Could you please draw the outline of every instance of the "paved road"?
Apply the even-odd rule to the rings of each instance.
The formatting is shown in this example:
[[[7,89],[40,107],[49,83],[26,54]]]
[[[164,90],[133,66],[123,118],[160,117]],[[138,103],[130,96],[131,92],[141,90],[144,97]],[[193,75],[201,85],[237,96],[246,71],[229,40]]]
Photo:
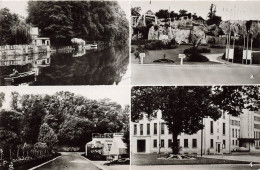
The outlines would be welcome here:
[[[39,170],[75,170],[100,170],[100,169],[93,165],[88,161],[83,158],[77,153],[62,153],[62,156],[55,160],[40,167],[35,170]]]
[[[260,165],[253,165],[253,167],[252,168],[249,164],[247,165],[231,165],[220,164],[216,165],[170,165],[152,166],[133,166],[132,164],[131,169],[134,170],[170,170],[239,170],[256,170],[260,169]]]
[[[241,84],[260,84],[260,66],[247,66],[235,65],[231,66],[223,64],[224,65],[218,65],[186,66],[154,65],[150,65],[146,64],[142,65],[132,63],[131,70],[132,73],[131,82],[132,85],[213,85],[222,84],[220,85]],[[250,76],[253,75],[253,77]]]
[[[242,161],[253,162],[260,162],[260,153],[256,153],[258,154],[244,155],[224,155],[222,159],[222,155],[204,155],[204,157],[209,158],[221,159],[232,160]]]

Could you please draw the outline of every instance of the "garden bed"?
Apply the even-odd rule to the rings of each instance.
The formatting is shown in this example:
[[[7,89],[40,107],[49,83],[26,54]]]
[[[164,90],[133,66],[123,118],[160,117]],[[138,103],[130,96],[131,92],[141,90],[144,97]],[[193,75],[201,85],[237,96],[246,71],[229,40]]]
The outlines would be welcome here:
[[[32,158],[30,157],[25,159],[15,160],[13,161],[13,165],[15,169],[16,170],[20,170],[29,169],[36,166],[53,159],[61,155],[59,152],[58,154],[57,154],[50,156],[44,157]],[[10,163],[7,162],[6,166],[0,166],[0,169],[2,170],[9,169],[6,167],[8,167]]]

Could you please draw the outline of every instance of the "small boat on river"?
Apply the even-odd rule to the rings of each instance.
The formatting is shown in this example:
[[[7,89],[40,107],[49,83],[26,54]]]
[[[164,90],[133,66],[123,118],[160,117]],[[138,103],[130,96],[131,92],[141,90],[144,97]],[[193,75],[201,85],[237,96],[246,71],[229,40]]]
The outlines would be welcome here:
[[[4,79],[4,84],[7,85],[17,85],[23,83],[30,82],[35,80],[35,71],[30,71],[28,72],[18,73],[18,75],[14,76],[6,76]]]

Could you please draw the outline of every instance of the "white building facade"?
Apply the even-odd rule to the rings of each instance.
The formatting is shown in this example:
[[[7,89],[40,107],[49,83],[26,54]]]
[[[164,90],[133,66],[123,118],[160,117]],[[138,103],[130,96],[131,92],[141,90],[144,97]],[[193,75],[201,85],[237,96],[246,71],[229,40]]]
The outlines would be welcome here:
[[[232,151],[244,149],[244,150],[253,151],[257,150],[259,148],[260,140],[260,112],[255,112],[244,110],[244,114],[240,116],[236,117],[223,113],[221,117],[216,121],[210,118],[203,118],[204,129],[199,131],[195,134],[191,135],[185,134],[183,133],[178,136],[178,141],[180,149],[180,154],[190,154],[194,155],[205,154],[214,154],[231,153]],[[146,115],[144,119],[139,121],[138,123],[132,122],[131,129],[131,153],[171,153],[171,148],[172,136],[164,122],[161,118],[161,112],[158,110],[157,117],[149,121]]]

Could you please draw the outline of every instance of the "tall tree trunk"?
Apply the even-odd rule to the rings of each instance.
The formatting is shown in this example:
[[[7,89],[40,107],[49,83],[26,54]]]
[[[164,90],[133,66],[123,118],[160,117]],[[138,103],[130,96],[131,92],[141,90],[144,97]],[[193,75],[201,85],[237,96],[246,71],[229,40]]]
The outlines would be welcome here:
[[[19,147],[17,147],[17,160],[19,157]]]
[[[252,50],[253,40],[253,36],[251,39],[251,51],[250,64],[252,64]]]
[[[178,139],[178,134],[176,132],[172,131],[172,153],[174,154],[178,154],[179,152],[178,140],[177,137]]]
[[[247,65],[248,53],[248,34],[247,37],[247,41],[246,54],[246,63]]]
[[[243,41],[244,39],[243,43],[244,41],[243,46],[243,52],[245,49],[245,35],[243,35]],[[242,63],[243,65],[243,60],[244,60],[242,55]]]
[[[234,34],[233,43],[233,55],[232,64],[234,61],[234,57],[235,45],[235,36]]]

